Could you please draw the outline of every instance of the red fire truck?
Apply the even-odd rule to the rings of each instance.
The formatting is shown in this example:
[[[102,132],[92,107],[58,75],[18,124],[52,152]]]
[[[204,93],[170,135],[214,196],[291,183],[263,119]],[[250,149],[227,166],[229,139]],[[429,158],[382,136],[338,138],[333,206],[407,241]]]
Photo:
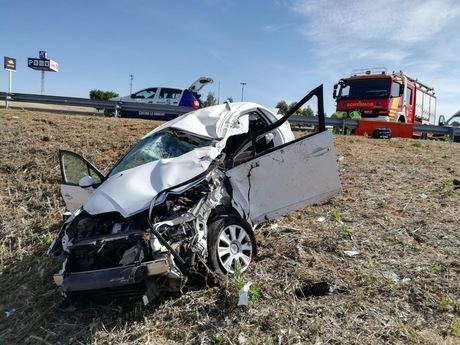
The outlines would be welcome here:
[[[369,128],[370,123],[366,125],[363,121],[387,121],[386,125],[379,127],[399,127],[390,125],[390,122],[412,124],[417,123],[434,125],[436,120],[436,97],[433,89],[406,75],[402,72],[389,74],[385,68],[372,68],[368,69],[353,70],[351,77],[340,79],[339,83],[334,85],[333,96],[336,100],[337,104],[335,116],[341,118],[360,119],[360,124],[356,134],[362,134],[363,129],[359,127]],[[400,137],[409,135],[396,135]]]

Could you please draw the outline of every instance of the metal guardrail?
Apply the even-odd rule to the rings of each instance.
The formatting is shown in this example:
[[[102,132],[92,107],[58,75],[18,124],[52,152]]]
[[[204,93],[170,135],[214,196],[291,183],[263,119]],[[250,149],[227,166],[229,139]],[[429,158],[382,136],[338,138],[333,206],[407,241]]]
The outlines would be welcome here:
[[[17,102],[23,102],[47,104],[52,104],[73,106],[88,107],[92,108],[113,110],[116,115],[120,113],[121,110],[132,111],[146,111],[173,114],[183,114],[192,111],[189,107],[156,104],[152,104],[132,102],[94,100],[86,98],[44,95],[16,93],[10,93],[0,92],[0,99]]]
[[[113,110],[116,116],[122,111],[141,111],[182,115],[192,110],[188,107],[130,102],[94,100],[86,98],[44,95],[16,93],[10,93],[0,92],[0,100],[5,100],[17,102],[22,102],[76,106]],[[413,124],[414,131],[439,135],[449,135],[452,139],[455,137],[460,137],[460,128],[428,125]],[[354,129],[358,127],[358,121],[349,119],[325,118],[325,122],[326,126],[336,126],[342,128],[347,128]],[[301,125],[318,125],[318,117],[297,116],[293,116],[289,119],[289,123]],[[384,127],[384,121],[381,126]]]
[[[325,122],[326,126],[331,126],[344,127],[353,129],[358,127],[358,121],[349,119],[342,119],[326,117]],[[311,116],[297,116],[293,115],[289,120],[290,123],[304,125],[318,125],[318,118]]]
[[[453,139],[455,137],[460,137],[460,128],[439,126],[434,125],[414,124],[412,128],[416,132],[429,133],[439,135],[447,135]],[[354,129],[358,127],[358,121],[349,119],[326,118],[325,122],[327,126],[336,126],[342,128],[347,128]],[[315,117],[299,116],[292,116],[292,118],[288,121],[294,124],[307,125],[317,125],[319,120]],[[382,127],[385,127],[385,122],[382,122]]]

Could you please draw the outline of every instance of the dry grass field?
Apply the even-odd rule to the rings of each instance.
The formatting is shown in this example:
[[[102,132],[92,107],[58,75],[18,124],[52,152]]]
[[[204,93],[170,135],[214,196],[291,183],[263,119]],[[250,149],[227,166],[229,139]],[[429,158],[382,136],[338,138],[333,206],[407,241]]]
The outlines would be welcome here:
[[[52,274],[60,268],[58,262],[43,255],[60,226],[64,205],[59,193],[58,149],[74,150],[106,170],[123,151],[159,123],[148,121],[57,115],[0,109],[0,344],[333,344],[460,344],[460,191],[453,188],[452,180],[460,177],[460,143],[402,140],[373,140],[362,137],[336,136],[335,141],[344,193],[325,204],[291,213],[259,228],[256,234],[259,252],[256,262],[243,277],[223,279],[214,284],[196,283],[181,295],[168,295],[156,304],[148,306],[90,305],[83,310],[68,314],[58,308],[62,299],[52,280]],[[236,279],[256,283],[256,293],[248,307],[237,307]],[[327,281],[334,289],[326,296],[298,297],[294,291],[302,285]],[[285,178],[308,179],[308,176],[279,176]],[[357,251],[357,255],[351,256],[345,251]]]

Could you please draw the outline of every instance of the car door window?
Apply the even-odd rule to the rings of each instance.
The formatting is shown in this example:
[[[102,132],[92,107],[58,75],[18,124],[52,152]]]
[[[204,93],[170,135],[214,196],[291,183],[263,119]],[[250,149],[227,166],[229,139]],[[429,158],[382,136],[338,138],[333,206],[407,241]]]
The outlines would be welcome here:
[[[161,88],[160,94],[159,95],[159,99],[165,99],[178,100],[180,97],[182,93],[182,90],[177,89],[165,88]]]
[[[406,103],[411,104],[412,104],[412,94],[413,90],[411,88],[407,87],[406,88]]]
[[[79,155],[75,153],[68,151],[60,151],[60,161],[63,184],[74,185],[78,186],[81,178],[87,176],[91,176],[93,180],[96,185],[102,183],[103,176],[94,166]]]
[[[391,97],[400,97],[402,93],[402,85],[396,82],[392,82],[391,91]]]
[[[460,125],[460,116],[453,116],[450,120],[449,118],[448,125],[450,126],[459,127]]]
[[[275,145],[273,140],[276,134],[276,131],[272,131],[259,138],[255,141],[254,146],[250,142],[236,154],[233,162],[234,166],[241,164],[249,160],[254,157],[254,156],[274,147]],[[255,111],[248,114],[242,116],[249,116],[249,129],[248,134],[241,135],[229,138],[226,146],[230,146],[234,147],[233,153],[239,148],[239,144],[249,135],[258,131],[266,127],[268,123],[258,112]],[[238,143],[238,145],[234,144]]]
[[[138,92],[134,94],[132,98],[141,99],[151,99],[155,97],[157,90],[157,88],[150,88]]]
[[[274,141],[273,139],[276,134],[275,132],[270,132],[261,137],[255,142],[254,146],[250,142],[246,147],[241,150],[241,152],[236,155],[233,162],[234,166],[244,163],[256,156],[259,155],[268,150],[274,148]]]

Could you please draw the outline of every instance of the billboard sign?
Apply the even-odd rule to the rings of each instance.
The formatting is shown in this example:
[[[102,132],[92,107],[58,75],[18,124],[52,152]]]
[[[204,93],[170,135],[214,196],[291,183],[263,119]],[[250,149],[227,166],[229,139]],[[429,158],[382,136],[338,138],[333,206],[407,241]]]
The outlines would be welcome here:
[[[4,57],[4,69],[10,71],[16,71],[16,60],[17,59],[5,56]]]
[[[58,62],[55,61],[47,58],[28,58],[28,67],[36,70],[52,72],[58,72],[59,70],[59,66]]]

